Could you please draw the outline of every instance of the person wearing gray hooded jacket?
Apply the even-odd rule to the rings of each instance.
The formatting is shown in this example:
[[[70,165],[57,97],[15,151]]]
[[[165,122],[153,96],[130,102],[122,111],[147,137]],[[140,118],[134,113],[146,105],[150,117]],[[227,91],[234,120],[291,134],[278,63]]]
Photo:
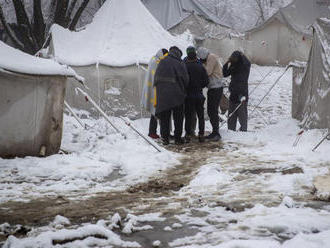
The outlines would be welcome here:
[[[207,110],[210,120],[212,127],[212,133],[205,138],[211,141],[218,141],[222,138],[219,132],[219,107],[221,99],[223,92],[223,80],[222,67],[219,60],[219,57],[214,54],[210,53],[209,50],[203,47],[197,49],[197,54],[204,66],[206,70],[209,77],[208,91],[207,96]]]

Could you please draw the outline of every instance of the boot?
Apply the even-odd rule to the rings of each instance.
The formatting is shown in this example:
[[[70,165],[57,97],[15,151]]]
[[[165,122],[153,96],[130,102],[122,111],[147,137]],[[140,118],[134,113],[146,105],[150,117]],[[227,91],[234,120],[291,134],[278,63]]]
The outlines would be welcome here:
[[[211,133],[210,135],[205,138],[209,141],[214,141],[215,142],[220,140],[221,139],[221,135],[218,133]]]
[[[183,138],[181,136],[180,138],[176,138],[175,140],[175,144],[178,145],[183,145],[185,142]]]
[[[185,141],[186,143],[190,143],[191,141],[191,136],[190,135],[186,135],[185,137]]]
[[[164,146],[166,146],[170,144],[169,138],[162,138],[162,142]]]
[[[204,135],[200,134],[199,133],[198,139],[200,143],[204,143],[205,142],[205,138]]]
[[[159,135],[155,134],[149,134],[148,136],[153,139],[159,139],[160,138]]]

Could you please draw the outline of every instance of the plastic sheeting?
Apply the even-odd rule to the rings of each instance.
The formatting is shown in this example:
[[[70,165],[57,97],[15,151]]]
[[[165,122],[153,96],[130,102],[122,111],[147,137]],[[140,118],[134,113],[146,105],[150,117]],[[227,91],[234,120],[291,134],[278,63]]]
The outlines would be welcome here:
[[[314,26],[313,45],[309,56],[309,60],[306,71],[302,80],[299,80],[299,72],[300,68],[296,69],[296,78],[294,79],[293,88],[292,116],[295,118],[304,121],[306,127],[313,128],[330,128],[330,48],[330,19],[318,19]]]
[[[33,156],[38,156],[43,145],[46,148],[45,155],[49,155],[57,153],[60,149],[62,134],[63,110],[66,76],[31,76],[0,71],[0,157]]]
[[[102,65],[93,65],[89,66],[73,67],[77,72],[85,78],[85,84],[89,89],[85,88],[75,80],[69,78],[66,91],[66,100],[70,106],[80,109],[91,111],[93,106],[90,103],[86,102],[84,97],[76,92],[75,88],[79,87],[88,93],[93,98],[96,103],[100,103],[103,108],[108,111],[110,106],[112,112],[110,112],[111,115],[120,116],[127,115],[132,118],[137,118],[141,113],[141,97],[145,72],[141,66],[113,67]],[[105,106],[104,102],[108,102]]]
[[[202,16],[206,19],[218,24],[229,27],[224,20],[217,16],[212,13],[208,10],[200,3],[195,0],[142,0],[142,1],[148,9],[160,23],[164,28],[168,30],[172,28],[176,25],[180,23],[185,19],[192,13],[195,13]]]

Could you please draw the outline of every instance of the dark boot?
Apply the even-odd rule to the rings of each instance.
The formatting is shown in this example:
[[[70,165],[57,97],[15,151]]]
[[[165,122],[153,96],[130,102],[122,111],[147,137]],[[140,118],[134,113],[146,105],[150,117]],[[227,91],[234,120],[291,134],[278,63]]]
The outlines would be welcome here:
[[[169,138],[162,138],[162,142],[164,146],[166,146],[170,144]]]
[[[176,138],[175,140],[175,144],[178,145],[183,145],[185,142],[183,138],[181,136],[180,138]]]
[[[212,133],[205,138],[209,141],[214,141],[215,142],[221,140],[221,135],[218,133]]]
[[[203,134],[202,136],[201,133],[198,137],[200,143],[204,143],[205,142],[205,138]]]

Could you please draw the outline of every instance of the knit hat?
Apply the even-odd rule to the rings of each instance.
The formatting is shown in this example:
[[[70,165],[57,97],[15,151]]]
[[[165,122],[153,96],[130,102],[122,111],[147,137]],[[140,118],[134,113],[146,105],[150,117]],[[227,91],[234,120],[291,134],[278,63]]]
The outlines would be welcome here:
[[[209,54],[210,53],[208,49],[204,47],[199,47],[197,50],[197,55],[200,59],[205,60],[206,60]]]
[[[191,54],[195,54],[196,56],[196,51],[195,47],[191,46],[189,46],[186,50],[187,55]]]

